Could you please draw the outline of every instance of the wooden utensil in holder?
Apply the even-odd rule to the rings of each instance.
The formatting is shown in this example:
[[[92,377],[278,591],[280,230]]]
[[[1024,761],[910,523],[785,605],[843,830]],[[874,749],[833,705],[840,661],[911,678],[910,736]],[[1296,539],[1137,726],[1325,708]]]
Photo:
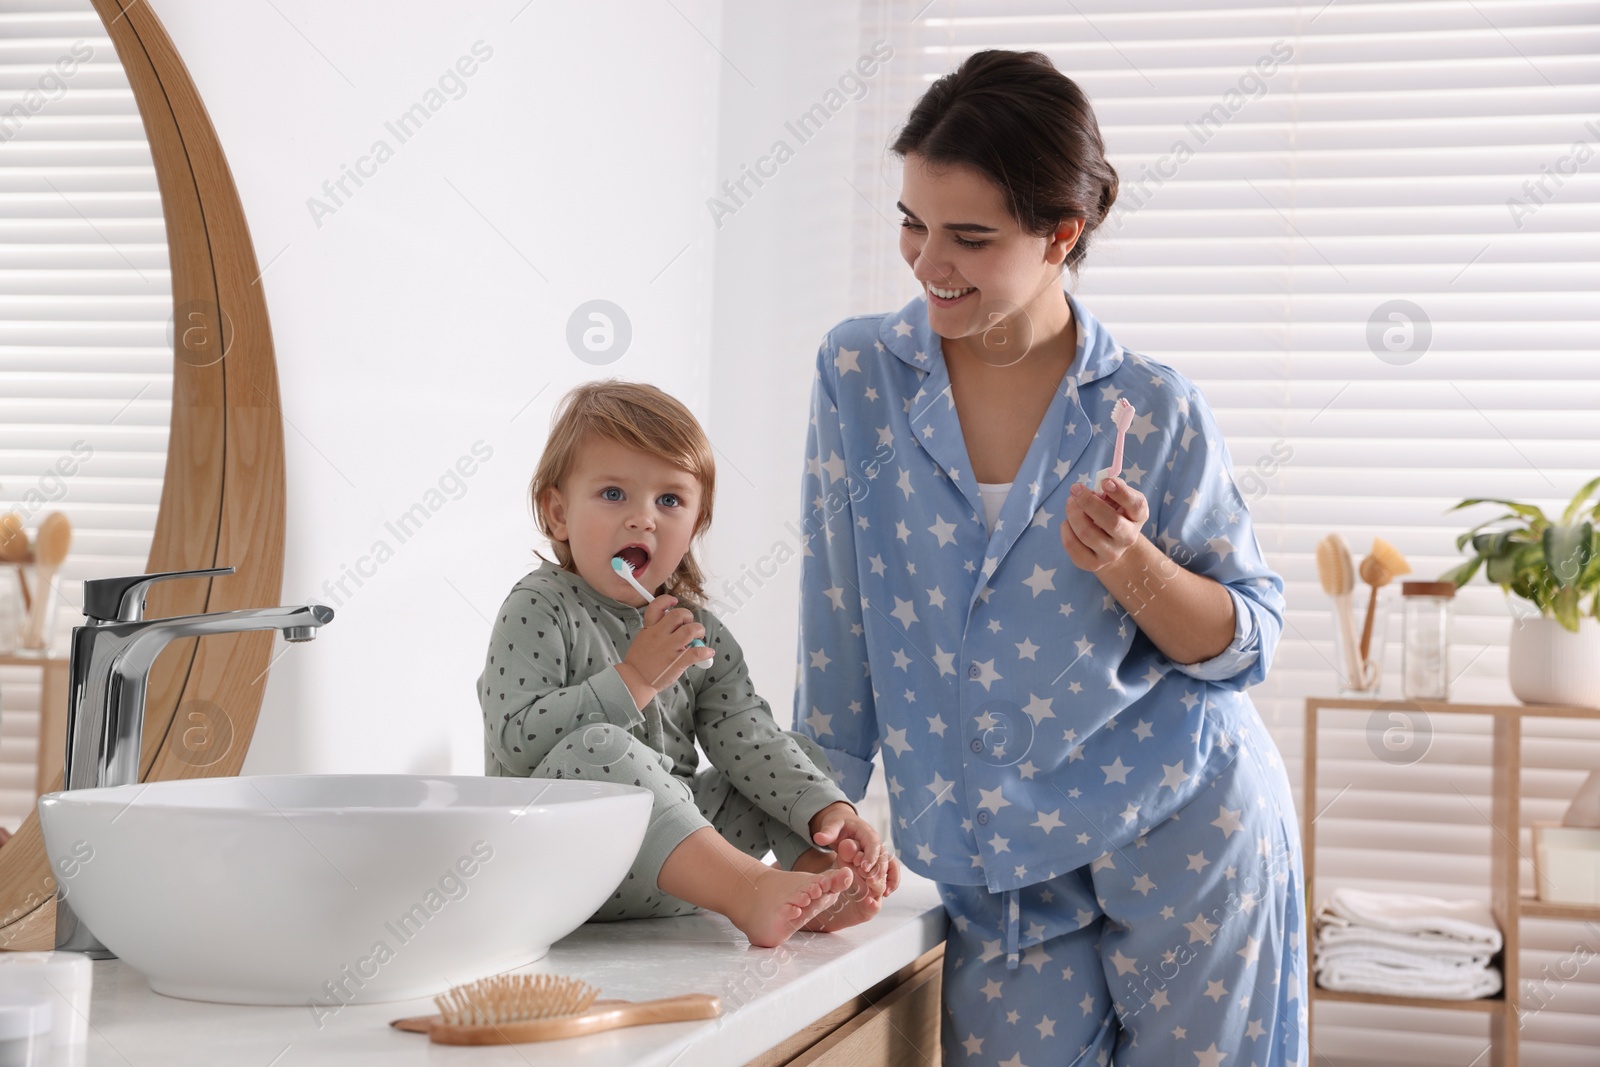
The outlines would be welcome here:
[[[32,606],[32,599],[25,571],[33,559],[32,548],[24,529],[22,517],[15,512],[0,513],[0,582],[11,583],[13,573],[21,596],[22,619],[13,633],[8,633],[0,647],[11,648],[20,639]],[[0,595],[10,596],[10,589],[8,584]]]
[[[56,600],[54,585],[56,575],[70,548],[72,532],[70,521],[61,512],[50,512],[41,520],[34,539],[33,558],[36,574],[29,612],[20,643],[23,649],[38,650],[48,648],[48,630]]]

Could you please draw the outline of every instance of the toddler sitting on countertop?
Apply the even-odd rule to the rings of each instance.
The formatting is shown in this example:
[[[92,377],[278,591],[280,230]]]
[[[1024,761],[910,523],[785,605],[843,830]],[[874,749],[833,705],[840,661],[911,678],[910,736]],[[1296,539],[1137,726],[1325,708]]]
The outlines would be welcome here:
[[[710,526],[714,488],[713,451],[698,422],[680,402],[653,386],[608,379],[579,386],[563,397],[530,490],[534,514],[557,555],[517,581],[499,611],[477,689],[485,720],[486,774],[582,779],[640,786],[655,794],[645,841],[630,872],[592,921],[679,915],[705,909],[726,915],[756,946],[775,947],[798,930],[833,931],[871,919],[900,878],[893,854],[829,776],[828,760],[810,738],[778,729],[768,702],[755,693],[740,646],[725,625],[703,605],[702,575],[690,543]],[[647,602],[612,565],[613,557],[622,557],[642,587],[660,593]],[[699,771],[696,738],[715,767]],[[770,848],[778,865],[760,862]]]

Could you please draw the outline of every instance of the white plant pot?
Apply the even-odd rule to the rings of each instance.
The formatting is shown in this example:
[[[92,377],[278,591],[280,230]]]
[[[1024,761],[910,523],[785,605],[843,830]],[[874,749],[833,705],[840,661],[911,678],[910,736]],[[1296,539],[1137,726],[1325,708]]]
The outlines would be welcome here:
[[[1530,704],[1552,704],[1600,707],[1600,622],[1590,616],[1582,616],[1577,634],[1567,630],[1554,618],[1534,617],[1513,620],[1509,645],[1509,682],[1513,693],[1520,701]]]

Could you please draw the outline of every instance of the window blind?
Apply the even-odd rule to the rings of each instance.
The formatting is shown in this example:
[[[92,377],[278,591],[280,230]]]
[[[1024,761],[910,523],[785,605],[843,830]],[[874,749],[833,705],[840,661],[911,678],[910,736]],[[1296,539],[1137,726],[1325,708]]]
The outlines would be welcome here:
[[[159,505],[170,416],[172,350],[170,277],[163,214],[152,162],[136,103],[109,37],[88,0],[14,0],[0,4],[0,511],[18,511],[31,537],[44,515],[59,509],[73,524],[72,548],[57,579],[61,600],[53,639],[63,650],[67,630],[81,619],[81,582],[87,577],[144,571]],[[14,830],[34,805],[40,671],[32,667],[0,667],[0,824]]]
[[[1590,160],[1600,149],[1600,4],[1570,0],[1419,0],[1197,4],[1187,0],[882,0],[862,6],[862,43],[884,38],[896,49],[878,93],[857,114],[855,313],[898,308],[918,289],[897,249],[899,163],[886,149],[919,94],[973,51],[993,47],[1042,51],[1089,94],[1122,188],[1112,216],[1096,236],[1075,291],[1125,346],[1172,365],[1200,387],[1221,423],[1266,556],[1287,581],[1288,621],[1269,679],[1251,692],[1300,786],[1304,697],[1334,694],[1332,615],[1315,573],[1314,544],[1339,530],[1359,557],[1378,535],[1402,550],[1418,578],[1435,578],[1460,561],[1453,538],[1494,511],[1445,512],[1463,497],[1511,497],[1556,510],[1600,468],[1600,361],[1594,360],[1600,181]],[[1318,897],[1339,886],[1488,899],[1488,722],[1435,715],[1424,756],[1405,766],[1383,758],[1382,730],[1363,716],[1324,716],[1316,799],[1318,839]],[[1600,1031],[1600,963],[1553,987],[1540,978],[1600,952],[1600,932],[1579,923],[1523,921],[1524,1055],[1529,1063],[1590,1064]],[[1485,1046],[1486,1023],[1470,1015],[1328,1003],[1318,1005],[1317,1052],[1341,1063],[1471,1063]],[[1600,733],[1593,724],[1531,719],[1525,724],[1523,822],[1558,820],[1587,771],[1600,765]],[[1480,574],[1455,605],[1452,699],[1509,703],[1505,661],[1512,607]],[[1392,612],[1382,698],[1399,698],[1399,610]]]

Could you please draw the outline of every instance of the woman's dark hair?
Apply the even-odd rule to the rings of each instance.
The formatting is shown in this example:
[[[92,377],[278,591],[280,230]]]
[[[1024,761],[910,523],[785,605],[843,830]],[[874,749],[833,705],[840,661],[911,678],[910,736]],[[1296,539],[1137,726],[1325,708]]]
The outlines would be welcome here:
[[[1118,194],[1118,176],[1105,157],[1103,140],[1086,94],[1042,53],[986,50],[970,55],[957,70],[936,80],[915,105],[890,149],[899,157],[914,153],[936,166],[962,164],[983,173],[1003,191],[1008,210],[1026,232],[1036,236],[1051,236],[1064,218],[1084,218],[1084,229],[1065,262],[1074,275],[1087,250],[1088,238],[1105,220]]]

